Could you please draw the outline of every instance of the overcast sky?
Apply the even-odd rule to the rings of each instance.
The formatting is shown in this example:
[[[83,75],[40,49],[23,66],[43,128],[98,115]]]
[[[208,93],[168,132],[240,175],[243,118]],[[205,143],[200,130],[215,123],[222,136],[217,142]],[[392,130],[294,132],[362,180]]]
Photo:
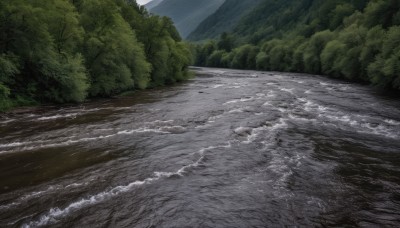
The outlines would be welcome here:
[[[137,0],[137,4],[138,3],[142,5],[147,3],[151,1],[152,0]]]

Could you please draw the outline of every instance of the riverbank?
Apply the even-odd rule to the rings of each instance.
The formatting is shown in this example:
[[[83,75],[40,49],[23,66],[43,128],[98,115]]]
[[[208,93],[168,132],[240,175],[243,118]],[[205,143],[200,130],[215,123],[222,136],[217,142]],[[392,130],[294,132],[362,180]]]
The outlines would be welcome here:
[[[23,105],[11,107],[6,110],[0,110],[0,118],[8,118],[12,116],[20,114],[35,113],[39,114],[47,110],[53,110],[72,107],[83,105],[96,101],[115,99],[126,96],[131,96],[138,92],[143,90],[128,90],[107,98],[101,97],[92,97],[81,103],[68,103],[60,104],[52,103],[32,105]],[[187,73],[188,75],[186,79],[182,81],[177,82],[171,85],[155,86],[150,86],[145,90],[149,90],[149,91],[166,87],[171,87],[175,85],[178,85],[186,81],[194,78],[196,74],[192,71],[196,68],[192,67]]]

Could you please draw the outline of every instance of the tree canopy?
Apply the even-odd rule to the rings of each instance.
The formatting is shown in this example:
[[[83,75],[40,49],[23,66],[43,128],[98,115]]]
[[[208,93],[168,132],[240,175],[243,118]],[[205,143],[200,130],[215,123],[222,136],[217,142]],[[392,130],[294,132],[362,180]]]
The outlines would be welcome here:
[[[354,0],[350,1],[340,0],[263,0],[255,9],[241,19],[235,28],[224,34],[214,41],[210,41],[196,45],[196,64],[202,66],[225,67],[266,70],[300,72],[329,75],[333,77],[373,84],[380,88],[400,90],[400,2],[396,0]],[[213,45],[212,44],[225,44],[228,36],[232,42],[231,51],[223,45]]]
[[[170,19],[151,15],[142,7],[138,6],[135,1],[123,0],[51,0],[41,1],[19,0],[2,0],[0,6],[0,110],[4,110],[12,106],[46,102],[83,102],[87,97],[102,96],[111,96],[127,90],[136,89],[144,89],[150,86],[162,85],[183,80],[188,77],[187,67],[191,62],[191,55],[188,46],[183,42]]]

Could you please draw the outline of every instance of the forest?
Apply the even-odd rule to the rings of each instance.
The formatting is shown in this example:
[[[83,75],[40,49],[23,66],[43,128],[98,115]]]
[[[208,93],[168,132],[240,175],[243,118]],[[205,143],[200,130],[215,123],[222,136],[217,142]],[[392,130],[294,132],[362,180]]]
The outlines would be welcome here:
[[[241,19],[234,29],[223,33],[219,38],[195,44],[195,64],[199,66],[234,68],[239,69],[253,69],[269,71],[299,72],[314,74],[322,74],[337,78],[374,85],[385,90],[400,91],[400,0],[314,0],[265,0],[252,11]]]
[[[50,0],[42,1],[20,0],[1,0],[0,5],[0,111],[19,106],[52,103],[81,102],[90,97],[108,97],[126,91],[170,84],[189,78],[188,67],[192,61],[192,56],[189,47],[182,41],[170,18],[151,15],[142,7],[138,6],[134,0]]]

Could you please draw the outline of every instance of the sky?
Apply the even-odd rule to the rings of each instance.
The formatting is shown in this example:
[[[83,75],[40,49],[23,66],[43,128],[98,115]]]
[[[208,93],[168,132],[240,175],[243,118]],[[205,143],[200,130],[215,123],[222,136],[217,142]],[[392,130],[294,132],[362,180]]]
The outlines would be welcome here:
[[[137,4],[138,3],[141,5],[145,4],[151,1],[152,0],[137,0]]]

